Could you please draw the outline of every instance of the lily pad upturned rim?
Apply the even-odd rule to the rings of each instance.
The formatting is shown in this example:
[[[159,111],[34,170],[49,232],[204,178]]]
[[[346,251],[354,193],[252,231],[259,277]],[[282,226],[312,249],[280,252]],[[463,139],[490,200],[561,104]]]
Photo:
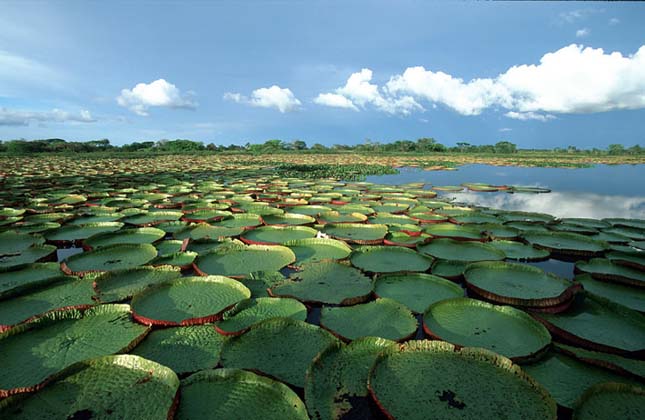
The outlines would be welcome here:
[[[545,342],[543,346],[530,353],[512,357],[504,356],[517,363],[529,362],[540,358],[550,348],[552,341],[550,330],[538,322],[530,315],[523,311],[514,307],[505,305],[497,305],[471,298],[465,297],[458,297],[437,302],[433,304],[424,312],[422,326],[425,333],[433,339],[448,342],[448,341],[438,335],[428,327],[426,320],[429,312],[434,308],[441,305],[448,305],[458,303],[462,303],[468,305],[484,307],[490,310],[500,312],[506,315],[512,315],[523,320],[527,323],[537,327],[544,336],[545,340],[548,336],[548,342]],[[449,343],[459,349],[471,347],[472,346],[451,342]]]
[[[215,322],[221,319],[223,313],[228,310],[234,307],[239,301],[232,304],[214,313],[205,316],[186,318],[179,322],[152,318],[141,314],[136,311],[136,305],[139,300],[152,293],[158,292],[162,289],[186,283],[215,283],[226,284],[240,289],[242,293],[248,292],[247,296],[241,300],[250,298],[250,290],[240,282],[229,277],[216,275],[209,276],[191,277],[183,277],[155,284],[148,287],[133,296],[130,304],[132,312],[133,319],[139,323],[145,325],[164,327],[170,327],[200,325]]]
[[[637,278],[629,277],[625,275],[621,275],[616,273],[605,273],[598,270],[593,270],[593,266],[604,264],[607,266],[614,266],[625,271],[626,273],[630,271],[637,276],[642,274],[638,269],[613,263],[611,260],[600,258],[594,258],[584,261],[578,261],[575,266],[575,273],[586,273],[599,280],[632,286],[640,288],[645,288],[645,281],[642,281]]]
[[[67,320],[71,319],[78,320],[87,316],[98,315],[111,311],[126,313],[132,318],[132,313],[130,305],[126,304],[104,304],[82,309],[75,308],[54,310],[32,319],[28,322],[23,323],[1,333],[0,334],[0,341],[9,337],[34,330],[44,328],[59,321]],[[0,389],[0,399],[12,395],[35,391],[41,388],[48,382],[52,375],[50,375],[43,380],[31,386],[20,387],[9,389]],[[139,344],[147,335],[151,330],[151,326],[140,326],[144,328],[140,334],[123,348],[118,350],[116,353],[127,353]],[[132,319],[131,322],[136,325]]]
[[[153,375],[157,376],[164,382],[174,389],[174,397],[170,402],[168,409],[168,418],[170,418],[177,404],[177,398],[180,381],[176,374],[169,368],[156,362],[136,355],[128,354],[113,354],[80,361],[75,363],[52,375],[40,384],[36,390],[40,390],[53,385],[57,382],[82,371],[96,365],[115,364],[122,367],[129,365],[137,364],[136,369],[141,370],[148,375]],[[14,404],[19,405],[28,398],[33,398],[36,394],[26,393],[22,393],[0,401],[0,413],[3,409],[7,409]]]
[[[477,295],[482,297],[486,300],[499,304],[528,307],[536,307],[545,309],[551,307],[558,311],[567,309],[569,305],[561,306],[570,301],[582,290],[582,286],[577,283],[568,281],[552,273],[545,272],[537,267],[524,264],[514,263],[499,261],[483,261],[469,264],[463,272],[465,286]],[[545,276],[550,279],[569,285],[559,295],[542,298],[528,299],[503,295],[492,292],[475,285],[469,278],[473,271],[480,269],[486,269],[493,270],[507,268],[510,270],[519,270]]]
[[[488,362],[501,369],[509,372],[520,380],[527,382],[529,386],[539,393],[544,403],[550,414],[549,418],[553,420],[557,419],[557,404],[548,391],[510,359],[488,350],[480,348],[464,347],[458,347],[444,341],[426,340],[413,340],[398,345],[398,347],[383,352],[378,355],[375,362],[372,366],[369,373],[367,385],[371,396],[379,408],[388,418],[393,419],[395,418],[387,409],[379,399],[374,387],[375,377],[376,372],[380,363],[386,359],[393,356],[398,353],[407,352],[455,353],[473,360]]]
[[[584,404],[597,395],[609,392],[618,392],[627,393],[638,396],[645,399],[645,388],[621,383],[609,382],[602,383],[596,384],[588,388],[579,398],[574,404],[573,413],[573,419],[579,419],[580,411],[584,408]],[[608,411],[612,411],[610,407]]]

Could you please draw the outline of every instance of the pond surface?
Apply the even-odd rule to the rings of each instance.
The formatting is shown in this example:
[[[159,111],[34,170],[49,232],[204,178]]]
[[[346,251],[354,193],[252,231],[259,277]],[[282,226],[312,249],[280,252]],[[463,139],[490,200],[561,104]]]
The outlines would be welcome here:
[[[425,171],[415,168],[402,168],[400,174],[390,175],[368,176],[367,182],[394,185],[415,182],[425,182],[430,185],[458,185],[465,182],[475,182],[497,185],[516,185],[545,187],[551,189],[552,193],[540,194],[511,194],[503,192],[493,193],[473,192],[441,193],[441,196],[452,198],[459,202],[501,209],[548,213],[558,217],[580,217],[595,218],[620,217],[645,219],[645,165],[596,165],[590,168],[569,169],[559,168],[504,167],[478,164],[461,166],[456,171]]]

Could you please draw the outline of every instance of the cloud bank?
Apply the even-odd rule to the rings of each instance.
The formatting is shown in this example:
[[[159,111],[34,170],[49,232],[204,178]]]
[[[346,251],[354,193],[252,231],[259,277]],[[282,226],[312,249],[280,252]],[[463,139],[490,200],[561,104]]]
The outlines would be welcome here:
[[[372,83],[372,71],[366,68],[350,76],[345,85],[330,92],[319,94],[313,101],[319,105],[357,110],[371,106],[378,110],[390,113],[410,114],[415,111],[424,111],[423,102],[442,105],[464,115],[478,115],[488,109],[504,110],[507,117],[522,120],[533,120],[546,121],[553,118],[553,114],[592,113],[620,110],[645,108],[645,46],[641,47],[635,54],[624,56],[619,52],[605,53],[603,49],[572,44],[556,51],[545,54],[537,64],[526,64],[516,65],[494,78],[477,78],[467,81],[444,72],[428,70],[422,66],[409,67],[400,74],[393,75],[382,87]]]
[[[290,89],[281,87],[276,85],[266,88],[260,88],[253,91],[250,97],[245,96],[239,93],[233,93],[229,92],[224,94],[223,99],[238,103],[247,104],[255,107],[270,108],[276,109],[282,113],[290,112],[298,110],[301,106],[301,102],[294,95]]]
[[[120,94],[116,99],[118,104],[123,107],[127,108],[138,115],[145,116],[149,115],[148,111],[150,107],[159,107],[176,108],[195,109],[198,105],[192,98],[193,92],[182,93],[174,84],[170,83],[163,79],[158,79],[148,84],[144,83],[140,83],[131,89],[123,89]]]
[[[4,108],[0,108],[0,126],[26,126],[33,122],[51,122],[62,123],[66,122],[89,123],[96,121],[88,110],[82,110],[78,113],[72,113],[58,109],[54,109],[50,111],[37,111],[15,110]]]

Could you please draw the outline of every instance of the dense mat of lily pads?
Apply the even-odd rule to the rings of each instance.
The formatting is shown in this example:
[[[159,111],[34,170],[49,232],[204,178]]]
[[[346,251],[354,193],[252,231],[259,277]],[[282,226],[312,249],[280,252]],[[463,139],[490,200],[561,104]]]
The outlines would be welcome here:
[[[7,167],[0,180],[0,418],[236,418],[281,419],[398,418],[568,418],[642,418],[645,411],[645,219],[557,219],[549,215],[467,206],[444,199],[443,191],[504,192],[519,194],[549,193],[548,189],[476,183],[437,186],[419,183],[390,186],[322,177],[318,167],[289,166],[288,175],[267,164],[240,161],[190,164],[184,158],[144,160],[112,159],[61,163],[33,159]],[[552,259],[574,263],[576,278],[562,278],[530,263]],[[299,171],[314,172],[316,177],[299,176]]]

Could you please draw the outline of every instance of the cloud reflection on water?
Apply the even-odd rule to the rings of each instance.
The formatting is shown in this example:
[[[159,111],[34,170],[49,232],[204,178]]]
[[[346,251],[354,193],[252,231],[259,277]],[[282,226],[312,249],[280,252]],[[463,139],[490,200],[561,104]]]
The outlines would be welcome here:
[[[523,194],[467,192],[446,194],[445,197],[453,197],[458,202],[500,209],[547,213],[560,218],[565,217],[601,218],[618,217],[645,219],[645,197],[613,196],[608,196],[590,193],[562,192],[554,192],[542,194]]]

